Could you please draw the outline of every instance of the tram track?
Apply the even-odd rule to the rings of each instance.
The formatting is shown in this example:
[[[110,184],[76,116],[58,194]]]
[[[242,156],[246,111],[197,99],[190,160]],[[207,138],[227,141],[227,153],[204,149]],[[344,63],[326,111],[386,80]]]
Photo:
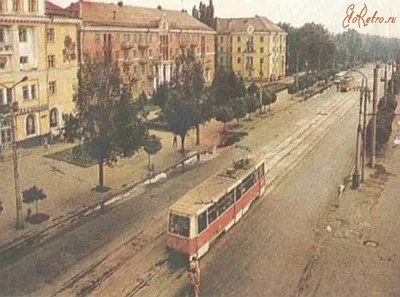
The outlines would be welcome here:
[[[136,235],[125,242],[118,248],[113,250],[103,257],[63,284],[59,290],[51,296],[53,297],[68,296],[75,296],[84,297],[92,294],[102,292],[102,287],[107,287],[107,282],[122,281],[120,277],[115,276],[123,274],[124,266],[131,270],[136,268],[128,264],[137,262],[136,267],[141,267],[143,272],[134,274],[136,277],[129,276],[128,287],[123,290],[116,296],[124,296],[128,297],[140,295],[145,288],[149,288],[149,283],[157,277],[167,276],[166,278],[170,284],[181,278],[184,272],[180,270],[175,271],[168,266],[168,256],[164,249],[166,237],[166,224],[167,210],[164,210],[151,225],[141,231]],[[266,159],[275,167],[282,163],[291,155],[299,156],[303,152],[297,154],[293,154],[300,143],[312,135],[325,122],[332,117],[343,110],[349,110],[356,101],[345,104],[342,102],[349,99],[347,97],[333,101],[324,108],[329,108],[326,112],[329,116],[317,115],[308,125],[304,125],[290,136],[276,145],[258,149],[262,152],[268,151],[265,155]],[[155,265],[148,263],[149,254],[155,253],[157,260]],[[275,184],[279,175],[270,182]],[[332,124],[323,129],[328,129]],[[278,154],[280,157],[274,159]],[[266,189],[269,192],[270,186]],[[169,284],[165,284],[167,289]],[[173,276],[172,279],[168,276]]]

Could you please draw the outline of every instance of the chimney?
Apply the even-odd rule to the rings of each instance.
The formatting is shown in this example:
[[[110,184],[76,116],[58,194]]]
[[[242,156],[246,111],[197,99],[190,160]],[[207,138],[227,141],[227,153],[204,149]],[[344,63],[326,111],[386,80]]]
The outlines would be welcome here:
[[[120,1],[116,4],[120,7],[123,7],[123,3],[124,2]]]

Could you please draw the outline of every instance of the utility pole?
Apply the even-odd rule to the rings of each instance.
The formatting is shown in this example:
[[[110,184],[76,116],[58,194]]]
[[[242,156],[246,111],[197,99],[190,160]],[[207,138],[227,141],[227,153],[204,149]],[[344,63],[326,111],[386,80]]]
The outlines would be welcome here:
[[[367,101],[369,94],[368,84],[366,82],[366,87],[363,91],[364,99],[364,105],[363,124],[363,130],[362,128],[363,137],[362,135],[363,141],[362,162],[361,181],[361,183],[364,183],[365,179],[365,165],[366,161],[367,141],[367,123]]]
[[[357,129],[356,153],[355,170],[353,174],[352,184],[352,188],[355,189],[359,188],[360,184],[360,175],[359,166],[360,146],[360,142],[361,124],[362,108],[363,96],[364,80],[363,78],[362,83],[360,95],[359,112],[359,117]]]
[[[378,75],[379,69],[377,64],[374,70],[373,93],[373,102],[372,123],[372,144],[370,162],[370,166],[371,168],[375,168],[375,164],[376,146],[376,136],[377,116],[377,112],[378,82]]]
[[[394,63],[392,60],[392,64],[390,65],[392,65],[391,80],[391,94],[394,95]]]
[[[299,85],[299,77],[298,79],[299,72],[298,74],[299,70],[299,55],[297,52],[296,59],[296,88],[298,91]]]
[[[259,98],[260,101],[260,114],[261,116],[263,107],[262,100],[262,93],[263,89],[261,84],[260,86],[260,90],[259,88],[260,92],[260,97],[259,95],[260,99]]]
[[[16,137],[16,133],[15,116],[14,112],[18,112],[18,106],[17,101],[11,105],[10,115],[11,119],[11,139],[12,143],[13,161],[14,183],[16,203],[16,229],[23,229],[24,227],[22,216],[22,208],[21,195],[19,177],[18,155]],[[11,90],[6,92],[11,94]]]
[[[380,80],[384,82],[384,106],[386,109],[387,105],[387,93],[388,89],[387,82],[388,82],[387,77],[387,63],[385,63],[385,67],[384,78]]]

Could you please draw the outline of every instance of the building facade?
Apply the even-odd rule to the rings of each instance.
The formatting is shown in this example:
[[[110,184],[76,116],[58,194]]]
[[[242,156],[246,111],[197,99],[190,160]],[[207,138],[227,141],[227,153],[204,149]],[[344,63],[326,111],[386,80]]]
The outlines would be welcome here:
[[[277,80],[286,76],[286,37],[287,33],[268,19],[261,16],[256,16],[253,18],[248,18],[216,19],[216,29],[217,33],[216,42],[216,61],[217,67],[222,67],[226,70],[232,70],[240,76],[242,76],[247,83],[253,82],[267,82]]]
[[[133,90],[134,97],[143,91],[150,96],[160,84],[171,81],[175,67],[175,58],[182,53],[187,53],[191,51],[202,61],[206,83],[211,84],[214,75],[215,61],[215,31],[197,20],[185,12],[129,6],[124,6],[122,2],[115,4],[110,4],[81,1],[70,5],[67,9],[76,16],[82,18],[81,35],[80,39],[83,61],[86,55],[90,55],[94,58],[105,61],[118,61],[123,72],[135,79]]]
[[[23,145],[37,142],[47,135],[57,135],[62,125],[62,114],[71,112],[74,107],[72,98],[77,81],[78,60],[77,55],[77,30],[80,20],[69,17],[68,13],[61,8],[49,2],[42,0],[0,0],[0,105],[8,105],[10,101],[18,102],[18,109],[15,113],[16,141]],[[10,118],[3,115],[0,120],[0,153],[5,151],[11,147],[11,131]],[[26,76],[27,80],[11,89],[9,88]]]

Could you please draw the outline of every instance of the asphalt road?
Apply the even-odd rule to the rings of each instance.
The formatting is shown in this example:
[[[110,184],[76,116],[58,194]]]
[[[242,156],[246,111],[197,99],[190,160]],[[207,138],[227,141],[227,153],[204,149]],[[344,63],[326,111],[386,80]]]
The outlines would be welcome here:
[[[240,226],[233,229],[229,238],[223,239],[217,244],[215,255],[219,255],[218,250],[227,246],[224,240],[230,240],[232,246],[243,245],[240,249],[232,248],[223,251],[224,257],[207,257],[215,260],[204,273],[205,292],[214,296],[224,296],[219,293],[232,294],[233,287],[238,292],[235,296],[246,296],[247,292],[244,288],[253,288],[260,278],[265,282],[269,275],[278,277],[284,284],[291,274],[286,273],[290,268],[290,263],[296,263],[302,266],[306,259],[297,255],[309,250],[309,244],[304,243],[313,234],[310,228],[313,224],[319,208],[325,202],[331,191],[336,191],[336,177],[343,177],[340,170],[350,154],[355,124],[351,121],[357,118],[353,115],[348,123],[344,133],[333,136],[332,146],[327,146],[315,153],[307,171],[296,171],[299,177],[288,179],[289,184],[274,193],[274,198],[255,210],[260,215],[248,216]],[[155,217],[190,189],[200,183],[209,176],[230,164],[231,160],[243,152],[233,148],[225,151],[223,155],[152,187],[123,204],[115,206],[104,214],[93,214],[87,221],[56,238],[9,266],[0,269],[0,296],[31,296],[40,289],[47,288],[54,290],[67,279],[79,272],[98,258],[114,249],[127,239],[136,234],[153,221]],[[262,125],[255,125],[244,144],[254,149],[267,143],[278,144],[310,119],[314,117],[327,101],[356,95],[331,92],[331,95],[325,95],[296,105],[286,112],[270,118]],[[235,285],[234,279],[239,280],[244,286]],[[214,279],[215,273],[221,277],[217,283]],[[273,259],[273,263],[265,261],[265,257]],[[266,293],[268,288],[261,286],[262,292]],[[337,139],[343,140],[343,149],[341,146]],[[244,227],[244,234],[237,231]],[[295,252],[289,254],[286,247]],[[326,158],[331,151],[332,158]],[[268,269],[271,263],[275,269]],[[269,287],[274,293],[275,287]],[[265,244],[260,244],[260,237]],[[251,267],[251,272],[246,267]]]

